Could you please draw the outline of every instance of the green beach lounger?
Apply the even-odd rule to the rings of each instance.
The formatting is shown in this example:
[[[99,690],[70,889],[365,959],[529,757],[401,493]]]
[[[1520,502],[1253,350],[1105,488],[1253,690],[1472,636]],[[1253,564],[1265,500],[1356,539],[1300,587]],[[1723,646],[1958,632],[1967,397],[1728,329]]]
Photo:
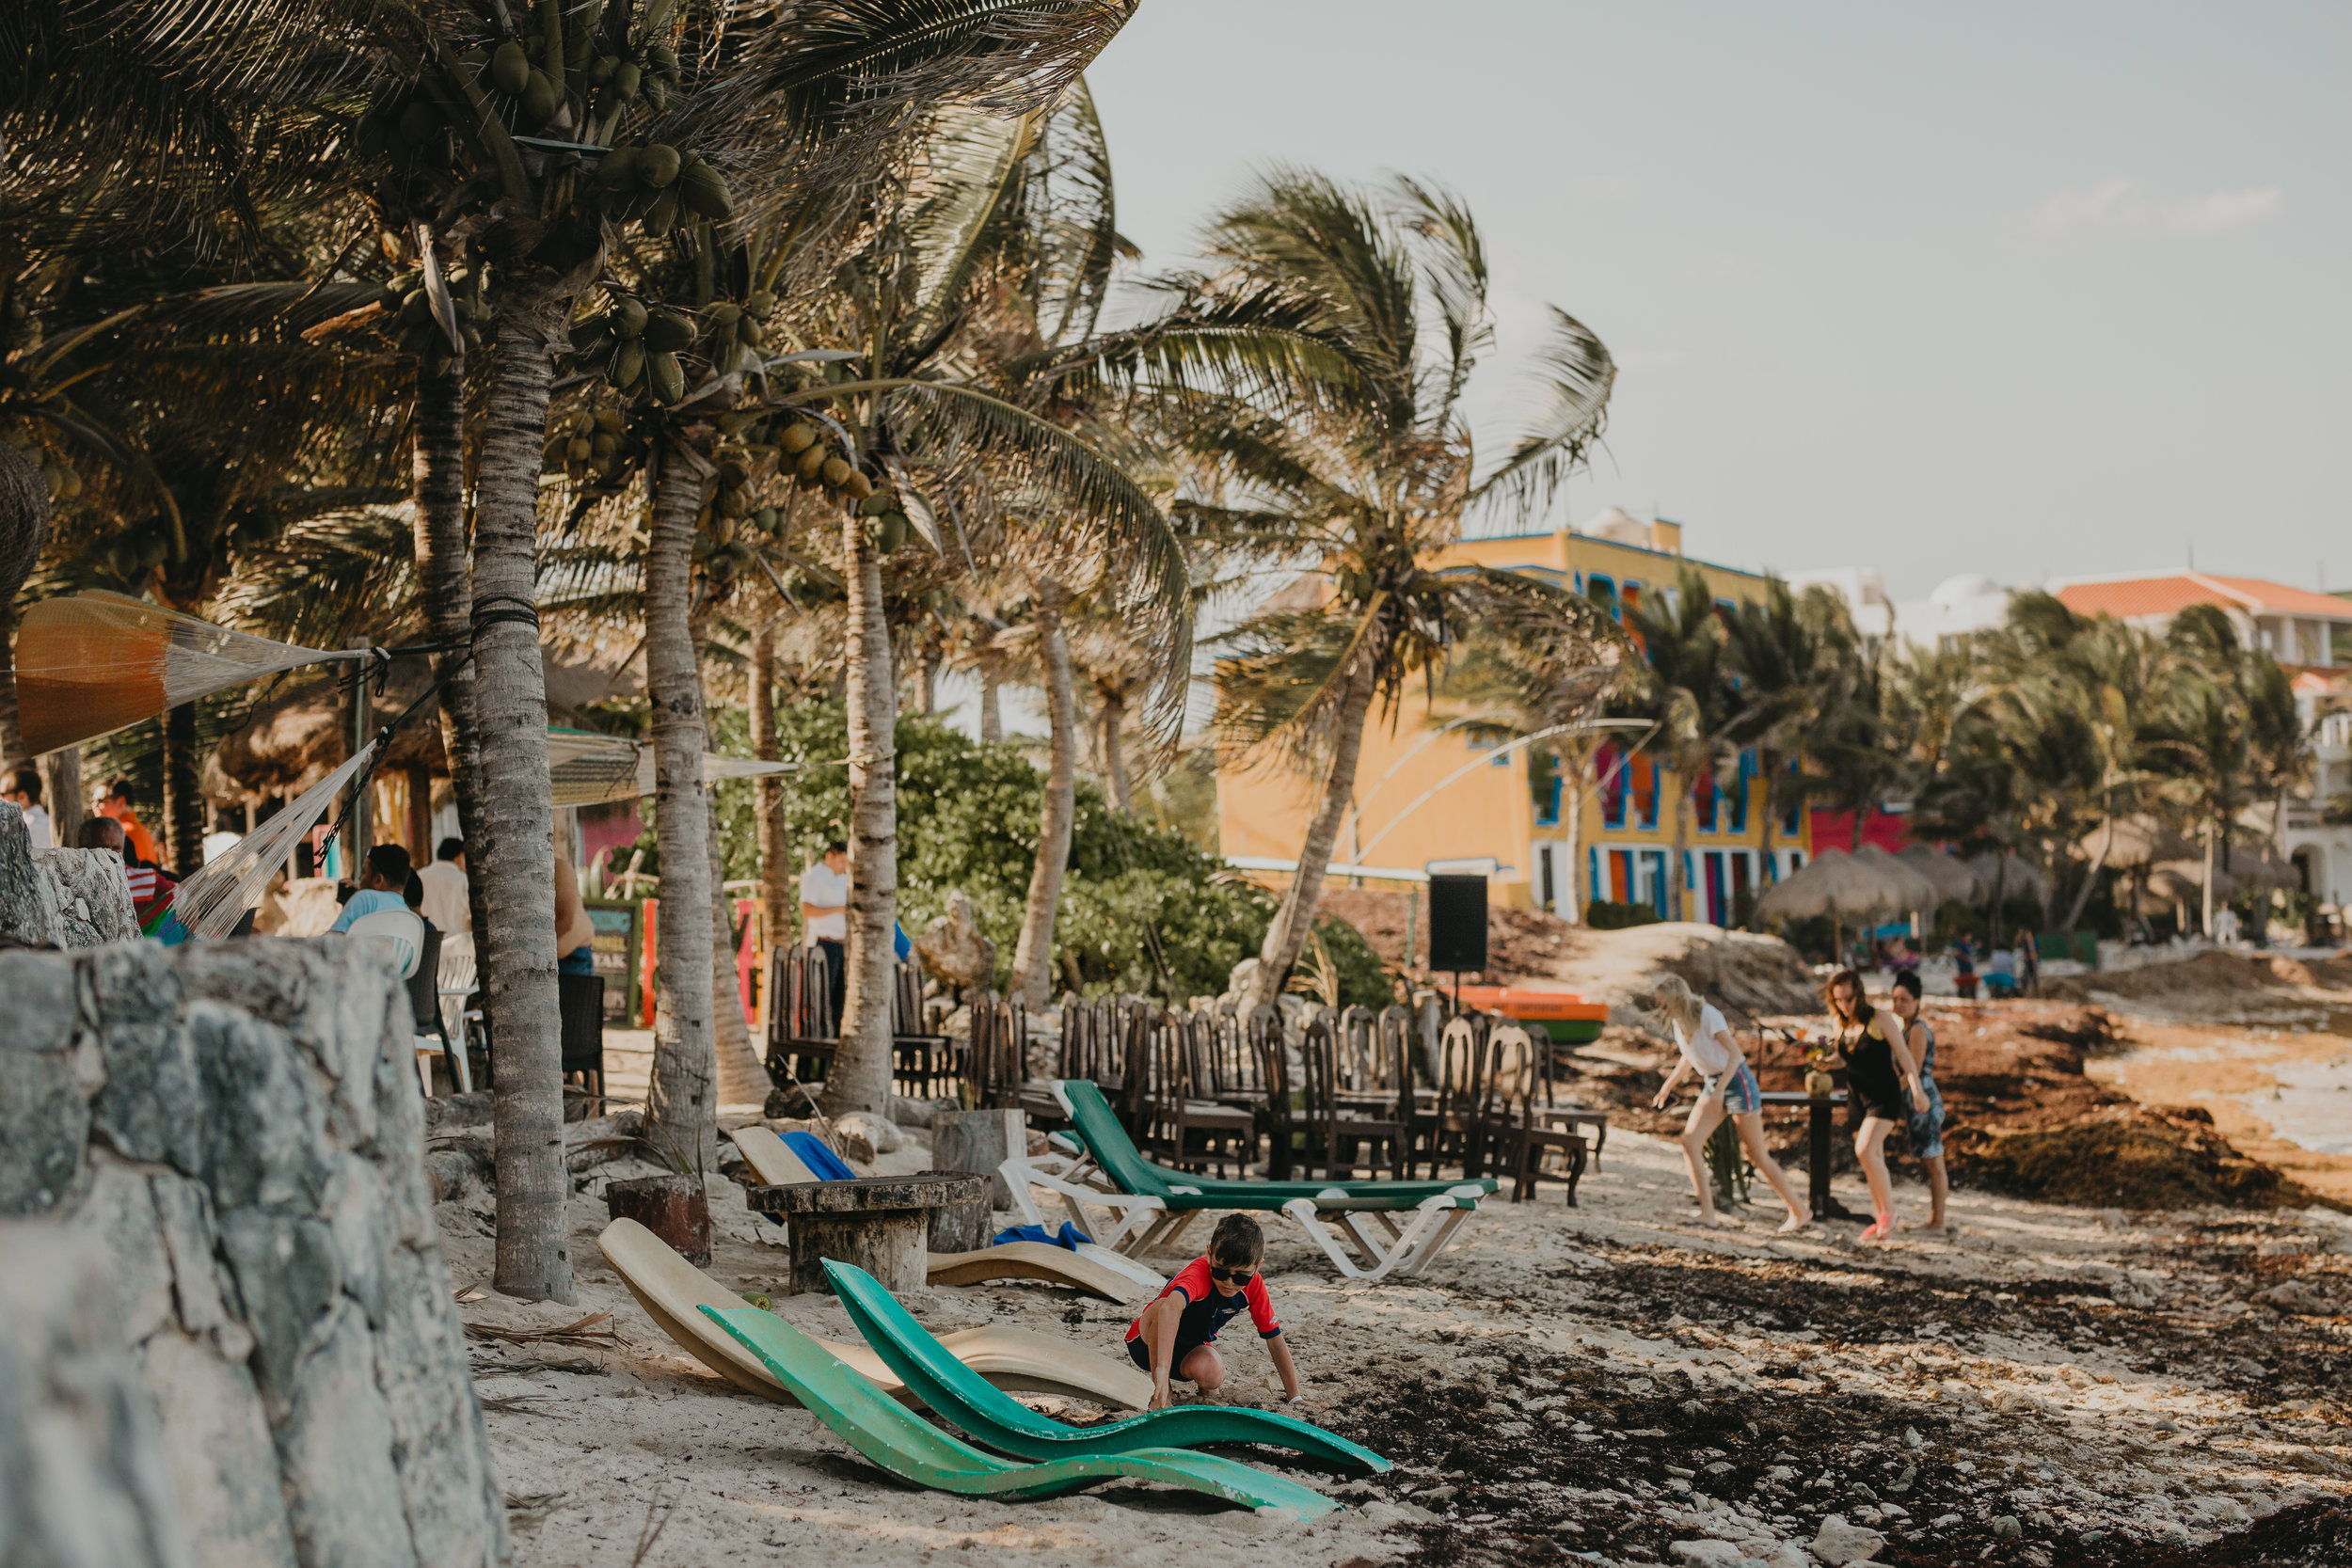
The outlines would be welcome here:
[[[1498,1184],[1490,1179],[1458,1181],[1272,1181],[1215,1179],[1171,1169],[1142,1157],[1097,1085],[1089,1080],[1060,1080],[1051,1086],[1070,1117],[1079,1152],[1015,1156],[999,1165],[1025,1222],[1045,1224],[1030,1189],[1039,1185],[1057,1195],[1077,1227],[1096,1243],[1134,1256],[1174,1243],[1198,1213],[1220,1209],[1280,1212],[1306,1232],[1344,1276],[1366,1279],[1414,1275],[1438,1253]],[[1089,1216],[1089,1206],[1107,1212],[1107,1221]],[[1341,1231],[1325,1222],[1326,1214],[1337,1217]],[[1391,1215],[1411,1214],[1401,1226]]]
[[[1338,1506],[1313,1489],[1226,1458],[1170,1448],[1138,1449],[1121,1454],[1085,1454],[1037,1464],[1017,1464],[982,1452],[906,1410],[810,1338],[775,1315],[754,1308],[720,1308],[706,1305],[698,1308],[755,1355],[777,1380],[841,1438],[888,1472],[921,1485],[962,1495],[1013,1498],[1051,1497],[1111,1479],[1129,1477],[1210,1494],[1252,1509],[1281,1508],[1306,1520],[1331,1512]]]
[[[1190,1449],[1211,1444],[1250,1443],[1284,1449],[1322,1461],[1386,1472],[1391,1464],[1377,1453],[1303,1420],[1255,1409],[1202,1405],[1168,1408],[1091,1427],[1073,1427],[1030,1409],[970,1371],[866,1271],[831,1259],[823,1265],[836,1295],[870,1348],[932,1411],[986,1445],[1036,1461],[1074,1455],[1126,1452],[1143,1447]]]

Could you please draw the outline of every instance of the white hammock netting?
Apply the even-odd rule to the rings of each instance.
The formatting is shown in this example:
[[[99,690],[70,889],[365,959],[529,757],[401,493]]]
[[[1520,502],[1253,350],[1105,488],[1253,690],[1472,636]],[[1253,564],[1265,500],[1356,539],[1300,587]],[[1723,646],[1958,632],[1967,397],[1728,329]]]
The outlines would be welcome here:
[[[259,903],[271,879],[284,868],[297,842],[325,817],[375,752],[373,741],[351,759],[327,775],[265,822],[212,859],[197,874],[182,883],[174,898],[173,911],[182,925],[198,938],[227,937],[246,911]]]

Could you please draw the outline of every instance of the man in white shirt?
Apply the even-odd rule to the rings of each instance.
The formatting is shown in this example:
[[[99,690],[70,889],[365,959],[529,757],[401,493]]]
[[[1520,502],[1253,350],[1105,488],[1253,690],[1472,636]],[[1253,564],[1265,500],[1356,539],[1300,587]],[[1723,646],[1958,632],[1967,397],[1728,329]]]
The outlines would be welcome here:
[[[11,770],[5,790],[0,790],[0,798],[17,805],[23,813],[32,849],[43,849],[55,847],[51,818],[41,803],[42,786],[38,768],[25,764]]]
[[[838,1027],[846,990],[846,911],[850,890],[846,842],[836,840],[828,844],[820,861],[805,869],[800,879],[800,905],[806,944],[822,950],[829,965],[829,991],[834,1018]]]
[[[438,929],[446,933],[470,932],[469,885],[464,864],[465,847],[463,839],[452,835],[439,842],[435,861],[416,872],[425,888],[420,911]]]

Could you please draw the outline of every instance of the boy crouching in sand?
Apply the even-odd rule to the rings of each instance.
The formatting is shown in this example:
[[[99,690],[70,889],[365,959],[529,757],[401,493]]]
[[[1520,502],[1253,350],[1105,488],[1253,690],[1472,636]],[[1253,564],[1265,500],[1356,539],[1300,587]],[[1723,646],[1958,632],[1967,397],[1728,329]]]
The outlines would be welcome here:
[[[1183,1377],[1206,1391],[1219,1387],[1229,1375],[1215,1343],[1219,1329],[1247,1307],[1281,1379],[1287,1403],[1302,1400],[1297,1373],[1261,1274],[1264,1240],[1258,1224],[1247,1214],[1232,1213],[1218,1221],[1206,1252],[1181,1270],[1127,1330],[1126,1347],[1136,1364],[1152,1374],[1153,1386],[1149,1408],[1155,1411],[1170,1404],[1170,1377]]]

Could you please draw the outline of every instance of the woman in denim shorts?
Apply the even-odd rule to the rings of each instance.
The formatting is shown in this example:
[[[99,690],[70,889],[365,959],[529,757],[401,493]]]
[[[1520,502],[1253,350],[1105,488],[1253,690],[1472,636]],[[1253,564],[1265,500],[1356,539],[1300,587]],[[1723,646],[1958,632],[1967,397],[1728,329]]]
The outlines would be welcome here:
[[[1784,1234],[1804,1228],[1811,1219],[1767,1148],[1762,1132],[1760,1087],[1720,1009],[1701,1002],[1679,976],[1669,974],[1660,980],[1652,992],[1655,1006],[1665,1015],[1680,1052],[1680,1059],[1655,1099],[1655,1107],[1662,1110],[1682,1080],[1694,1070],[1701,1078],[1701,1091],[1680,1137],[1703,1219],[1719,1226],[1737,1227],[1738,1220],[1716,1212],[1701,1152],[1708,1137],[1727,1116],[1732,1121],[1749,1159],[1788,1208],[1788,1219],[1780,1228]]]
[[[1907,1045],[1919,1065],[1919,1085],[1927,1100],[1927,1110],[1911,1112],[1906,1122],[1914,1154],[1920,1159],[1928,1171],[1931,1201],[1931,1216],[1922,1228],[1935,1230],[1945,1227],[1948,1178],[1941,1136],[1946,1119],[1945,1106],[1933,1076],[1935,1041],[1931,1028],[1921,1017],[1921,986],[1915,972],[1907,972],[1895,977],[1889,1006],[1908,1030]]]

